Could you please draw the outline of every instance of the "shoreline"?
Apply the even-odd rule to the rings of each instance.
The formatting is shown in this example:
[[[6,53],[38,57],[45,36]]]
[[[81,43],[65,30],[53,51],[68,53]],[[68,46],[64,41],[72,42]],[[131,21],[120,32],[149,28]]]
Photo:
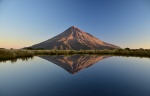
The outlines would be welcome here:
[[[108,55],[121,56],[125,56],[140,57],[149,57],[150,59],[150,50],[148,49],[122,49],[110,50],[104,49],[106,50],[32,50],[16,49],[0,49],[0,60],[9,59],[7,60],[12,59],[26,57],[31,57],[39,55],[67,55],[82,54],[87,54],[91,55],[89,54],[100,55]]]

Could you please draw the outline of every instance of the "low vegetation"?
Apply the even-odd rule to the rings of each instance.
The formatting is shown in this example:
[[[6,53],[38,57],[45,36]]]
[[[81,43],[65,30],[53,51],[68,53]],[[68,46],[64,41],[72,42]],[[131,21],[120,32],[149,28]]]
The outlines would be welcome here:
[[[9,49],[11,50],[5,49],[0,49],[0,59],[11,59],[25,57],[30,57],[34,56],[34,53],[30,50],[21,50]]]
[[[150,49],[145,49],[139,48],[141,49],[134,49],[127,48],[123,49],[109,50],[42,50],[44,49],[40,50],[39,49],[37,50],[32,50],[22,49],[18,50],[14,49],[9,50],[7,49],[0,49],[0,57],[1,61],[3,59],[11,59],[25,57],[30,57],[38,55],[61,55],[76,54],[107,54],[111,55],[124,56],[133,56],[146,57],[150,57]]]

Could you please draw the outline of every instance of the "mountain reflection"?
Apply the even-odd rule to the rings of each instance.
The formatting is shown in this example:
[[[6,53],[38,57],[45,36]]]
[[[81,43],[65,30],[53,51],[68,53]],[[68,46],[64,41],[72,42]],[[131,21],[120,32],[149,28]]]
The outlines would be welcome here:
[[[74,55],[66,56],[62,55],[59,55],[55,56],[38,56],[53,63],[61,67],[67,71],[72,74],[74,74],[81,70],[85,68],[87,68],[92,65],[93,65],[99,61],[100,61],[111,56],[106,55],[102,56],[98,55]]]

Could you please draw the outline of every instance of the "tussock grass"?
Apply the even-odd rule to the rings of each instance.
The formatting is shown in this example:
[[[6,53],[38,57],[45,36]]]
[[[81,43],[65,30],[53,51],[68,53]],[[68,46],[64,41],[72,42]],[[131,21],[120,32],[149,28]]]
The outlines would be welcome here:
[[[23,50],[25,49],[17,50],[13,49],[13,50],[4,49],[0,49],[0,59],[11,59],[25,57],[31,57],[37,55],[67,55],[71,54],[69,55],[74,54],[97,54],[106,55],[104,54],[108,55],[106,54],[110,55],[125,56],[131,56],[146,57],[150,57],[150,50],[146,49],[133,49],[125,48],[127,49],[123,49],[109,50]]]
[[[23,57],[30,57],[34,56],[34,53],[30,50],[10,50],[4,49],[0,49],[0,59],[11,59]]]

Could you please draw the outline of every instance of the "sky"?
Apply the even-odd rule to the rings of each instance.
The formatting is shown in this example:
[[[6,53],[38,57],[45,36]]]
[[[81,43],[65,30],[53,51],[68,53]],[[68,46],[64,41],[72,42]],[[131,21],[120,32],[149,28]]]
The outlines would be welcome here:
[[[134,49],[141,48],[150,49],[150,0],[0,0],[0,48],[16,48],[16,49],[30,46],[41,42],[51,38],[59,34],[64,31],[71,26],[76,26],[82,30],[91,34],[101,40],[124,48],[128,47]]]

